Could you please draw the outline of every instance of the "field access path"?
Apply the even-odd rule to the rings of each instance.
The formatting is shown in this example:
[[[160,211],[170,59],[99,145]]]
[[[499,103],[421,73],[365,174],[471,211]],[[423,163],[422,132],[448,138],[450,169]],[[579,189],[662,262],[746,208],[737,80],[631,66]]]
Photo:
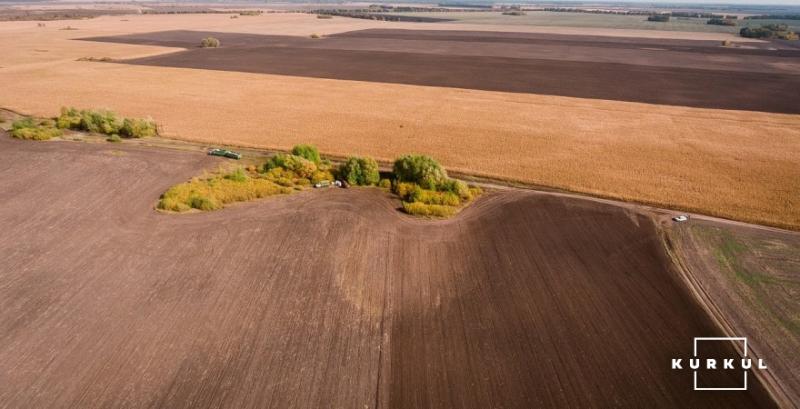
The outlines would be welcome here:
[[[489,193],[450,221],[425,221],[402,215],[395,200],[378,188],[311,191],[239,205],[215,212],[176,215],[154,212],[153,205],[165,189],[220,161],[194,152],[171,151],[124,144],[16,141],[0,134],[0,318],[0,407],[234,407],[372,407],[395,408],[458,407],[771,407],[758,383],[748,392],[709,394],[691,392],[691,373],[669,370],[670,359],[691,353],[692,337],[719,333],[675,273],[650,217],[615,206],[530,192]],[[734,350],[721,344],[713,353],[730,357]]]

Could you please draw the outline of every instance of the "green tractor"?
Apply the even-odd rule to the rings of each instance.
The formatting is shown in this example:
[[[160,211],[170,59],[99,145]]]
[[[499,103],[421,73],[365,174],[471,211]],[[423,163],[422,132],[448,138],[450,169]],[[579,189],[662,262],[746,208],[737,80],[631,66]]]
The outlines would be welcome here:
[[[208,151],[208,155],[224,157],[238,160],[242,158],[242,155],[239,153],[227,150],[216,148],[215,148]]]

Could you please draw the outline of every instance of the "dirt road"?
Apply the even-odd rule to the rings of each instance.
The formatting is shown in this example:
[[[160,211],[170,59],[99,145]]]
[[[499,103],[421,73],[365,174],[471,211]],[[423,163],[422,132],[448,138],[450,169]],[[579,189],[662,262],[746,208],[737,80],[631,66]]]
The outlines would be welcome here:
[[[524,192],[489,194],[451,220],[434,222],[413,219],[396,211],[397,203],[377,188],[313,191],[236,206],[216,212],[181,215],[160,214],[151,209],[164,189],[214,164],[215,159],[194,153],[105,144],[15,141],[0,135],[0,348],[0,407],[238,407],[382,407],[386,408],[463,407],[770,407],[757,384],[748,392],[710,394],[691,392],[691,373],[670,370],[670,358],[690,355],[693,336],[712,336],[718,333],[672,270],[650,219],[625,209],[599,203]],[[719,344],[714,354],[729,355],[733,349]]]

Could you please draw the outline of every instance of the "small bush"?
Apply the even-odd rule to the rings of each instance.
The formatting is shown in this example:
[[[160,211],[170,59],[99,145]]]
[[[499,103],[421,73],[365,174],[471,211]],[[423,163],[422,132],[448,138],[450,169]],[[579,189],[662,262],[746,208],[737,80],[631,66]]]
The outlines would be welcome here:
[[[81,117],[80,112],[76,109],[72,107],[68,108],[66,107],[62,107],[60,116],[57,118],[56,123],[57,127],[63,129],[81,129]]]
[[[94,111],[90,110],[85,110],[80,112],[81,118],[81,128],[86,131],[110,135],[111,134],[120,134],[121,123],[120,121],[113,112],[105,110],[98,110]]]
[[[203,48],[216,48],[220,47],[221,43],[220,42],[217,38],[211,37],[206,37],[201,40],[200,46]]]
[[[457,195],[460,198],[466,200],[472,200],[472,194],[468,185],[460,180],[451,179],[444,183],[440,186],[440,190],[443,191],[450,192]]]
[[[393,191],[403,200],[411,200],[412,194],[416,191],[420,187],[413,183],[403,182],[395,182]]]
[[[331,19],[334,18],[330,15],[322,14],[318,14],[317,17],[319,19]]]
[[[310,38],[315,39],[320,39],[321,37],[322,36],[316,33],[312,33],[310,36]]]
[[[302,157],[316,164],[320,164],[320,155],[318,150],[315,146],[311,145],[303,144],[298,145],[294,146],[291,153],[294,155]]]
[[[418,188],[412,191],[408,201],[413,202],[418,202],[426,204],[430,204],[450,206],[458,207],[461,203],[459,196],[451,192],[440,192]]]
[[[408,214],[425,217],[448,217],[453,215],[457,212],[457,208],[449,206],[430,204],[426,204],[419,202],[404,202],[402,204],[404,211]]]
[[[240,167],[228,174],[224,175],[224,178],[230,180],[240,182],[244,182],[248,180],[248,176],[244,170],[244,169]]]
[[[216,210],[220,208],[219,204],[212,199],[208,197],[202,196],[192,196],[189,200],[189,206],[192,208],[204,211]]]
[[[119,135],[115,134],[106,139],[108,142],[117,143],[121,142],[121,139]]]
[[[383,179],[381,179],[378,185],[379,185],[379,187],[386,189],[391,189],[391,187],[392,185],[390,180],[385,178]]]
[[[294,173],[297,177],[306,178],[310,178],[317,169],[317,166],[309,160],[299,156],[290,154],[278,153],[271,158],[264,164],[263,169],[266,172],[276,168],[282,168]]]
[[[311,178],[310,183],[311,183],[315,184],[323,181],[327,181],[332,182],[334,179],[333,175],[328,171],[323,171],[317,170],[319,171],[314,172]]]
[[[14,138],[30,140],[46,140],[63,135],[62,131],[54,127],[53,122],[48,120],[40,121],[35,120],[32,118],[23,118],[12,122],[11,134]]]
[[[443,184],[449,180],[446,172],[439,163],[427,156],[421,155],[406,155],[396,160],[393,169],[396,179],[401,182],[410,182],[415,183],[426,189],[436,190]]]
[[[367,157],[350,157],[339,169],[339,176],[352,185],[375,185],[380,181],[380,176],[377,162],[373,158]]]
[[[157,133],[156,123],[150,119],[137,119],[125,118],[119,131],[122,136],[133,138],[138,138],[155,136]]]

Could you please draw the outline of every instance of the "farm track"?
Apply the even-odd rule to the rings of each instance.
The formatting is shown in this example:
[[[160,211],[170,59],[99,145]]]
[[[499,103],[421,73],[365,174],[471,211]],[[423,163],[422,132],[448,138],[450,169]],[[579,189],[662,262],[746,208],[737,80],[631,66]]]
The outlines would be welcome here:
[[[794,91],[800,88],[800,52],[792,48],[769,49],[770,43],[753,48],[721,47],[717,42],[550,35],[537,34],[396,30],[362,30],[314,40],[302,37],[184,31],[171,31],[88,38],[83,40],[188,48],[184,51],[121,61],[127,64],[272,74],[305,77],[524,93],[693,107],[800,114],[800,96]],[[197,48],[197,38],[217,36],[224,46],[213,50]]]
[[[527,192],[489,193],[451,220],[430,222],[411,218],[396,211],[398,203],[376,188],[315,191],[234,206],[217,212],[182,215],[161,214],[151,210],[160,192],[214,164],[219,160],[193,153],[123,145],[59,142],[37,143],[0,139],[0,264],[0,407],[478,407],[773,407],[758,384],[749,393],[693,394],[690,373],[669,370],[670,358],[688,355],[693,336],[720,334],[673,269],[650,216],[598,202]],[[721,345],[715,354],[730,356],[734,348]]]

